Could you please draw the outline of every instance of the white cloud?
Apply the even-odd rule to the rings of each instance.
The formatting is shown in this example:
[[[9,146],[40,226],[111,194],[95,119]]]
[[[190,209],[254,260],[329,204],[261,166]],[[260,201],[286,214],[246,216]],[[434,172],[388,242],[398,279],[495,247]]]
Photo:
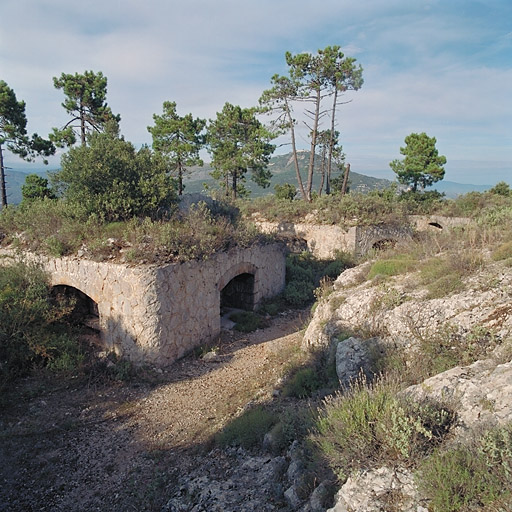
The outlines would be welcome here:
[[[364,68],[365,83],[361,91],[351,95],[353,102],[340,108],[340,132],[349,158],[360,163],[360,171],[386,169],[389,160],[396,157],[406,135],[413,131],[424,131],[438,138],[438,148],[450,160],[494,161],[497,174],[507,165],[512,166],[510,123],[512,104],[509,88],[512,78],[510,62],[489,61],[511,46],[510,30],[494,29],[500,19],[483,15],[478,19],[449,2],[439,0],[416,3],[405,0],[326,0],[320,5],[312,0],[245,0],[190,0],[186,2],[154,0],[144,3],[133,0],[92,0],[86,4],[61,0],[3,0],[2,19],[17,20],[0,26],[0,75],[26,103],[30,130],[43,134],[67,121],[61,105],[63,92],[53,89],[52,77],[92,69],[108,76],[108,101],[114,112],[121,113],[123,134],[136,143],[151,142],[146,127],[152,123],[152,114],[161,112],[163,100],[176,100],[180,112],[211,119],[226,101],[245,106],[254,105],[273,74],[286,72],[284,52],[314,51],[327,45],[340,44],[347,56],[355,56]],[[504,6],[503,18],[509,11]]]

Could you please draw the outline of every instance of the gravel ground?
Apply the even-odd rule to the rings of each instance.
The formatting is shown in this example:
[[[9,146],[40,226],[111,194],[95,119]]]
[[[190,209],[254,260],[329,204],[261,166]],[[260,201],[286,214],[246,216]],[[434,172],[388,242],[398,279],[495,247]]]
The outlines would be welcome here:
[[[212,464],[212,436],[248,404],[272,399],[272,394],[288,363],[288,357],[300,345],[301,335],[299,331],[307,317],[306,312],[278,317],[268,328],[246,335],[225,332],[217,350],[201,358],[192,355],[179,361],[162,372],[156,371],[145,377],[138,376],[127,383],[75,378],[57,383],[35,378],[19,382],[16,389],[3,401],[8,404],[0,412],[0,511],[146,511],[161,510],[184,476],[202,464],[221,472],[222,465]]]

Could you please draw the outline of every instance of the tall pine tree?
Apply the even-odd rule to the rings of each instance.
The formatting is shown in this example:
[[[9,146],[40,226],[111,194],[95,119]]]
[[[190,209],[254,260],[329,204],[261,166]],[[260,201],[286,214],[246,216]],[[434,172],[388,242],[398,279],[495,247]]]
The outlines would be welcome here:
[[[9,151],[27,161],[31,161],[38,155],[45,157],[54,154],[55,148],[52,143],[36,134],[29,138],[26,131],[27,120],[25,112],[25,101],[18,101],[14,92],[5,81],[0,81],[0,199],[2,208],[7,206],[7,195],[3,149],[4,144]]]
[[[163,156],[172,175],[176,176],[178,180],[178,194],[182,195],[184,188],[183,177],[188,167],[196,165],[203,166],[203,161],[198,154],[205,143],[205,137],[202,133],[207,121],[199,118],[194,119],[191,113],[181,117],[177,114],[175,102],[164,102],[162,115],[153,115],[155,125],[147,128],[153,139],[152,147],[155,151]]]

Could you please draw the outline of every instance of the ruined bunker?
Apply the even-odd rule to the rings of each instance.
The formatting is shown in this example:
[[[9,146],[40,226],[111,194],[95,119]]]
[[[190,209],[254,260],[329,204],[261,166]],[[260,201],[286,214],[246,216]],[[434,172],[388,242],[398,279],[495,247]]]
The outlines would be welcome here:
[[[25,254],[26,259],[37,260],[48,273],[55,292],[74,296],[77,300],[77,312],[97,327],[106,350],[113,351],[137,363],[147,362],[159,365],[166,365],[181,357],[195,347],[216,340],[221,330],[221,306],[252,310],[265,298],[278,294],[285,285],[285,257],[283,244],[269,244],[242,249],[238,248],[214,254],[206,260],[171,264],[161,266],[153,265],[129,266],[125,264],[92,261],[75,257],[49,258]],[[10,251],[3,250],[4,256]]]

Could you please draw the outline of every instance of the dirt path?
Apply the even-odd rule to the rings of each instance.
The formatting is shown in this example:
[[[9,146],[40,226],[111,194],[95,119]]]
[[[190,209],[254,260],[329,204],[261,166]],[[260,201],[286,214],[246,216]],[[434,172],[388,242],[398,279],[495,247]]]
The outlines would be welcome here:
[[[97,384],[69,381],[61,388],[32,380],[25,382],[18,391],[19,399],[1,412],[0,424],[0,511],[125,511],[160,510],[180,475],[200,464],[213,434],[251,402],[269,400],[292,355],[296,353],[302,336],[298,331],[304,324],[308,313],[297,313],[276,319],[269,328],[246,335],[226,333],[216,354],[210,353],[202,359],[192,355],[178,362],[150,382],[138,379],[126,384]]]

